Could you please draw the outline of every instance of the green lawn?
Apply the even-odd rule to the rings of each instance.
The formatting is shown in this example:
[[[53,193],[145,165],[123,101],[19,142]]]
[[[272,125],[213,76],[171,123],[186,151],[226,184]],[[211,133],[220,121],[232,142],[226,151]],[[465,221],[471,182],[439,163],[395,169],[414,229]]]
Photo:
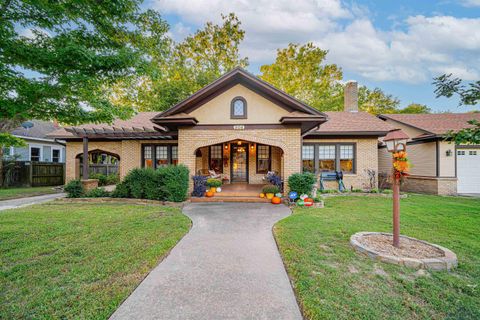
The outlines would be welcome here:
[[[401,200],[401,228],[403,234],[432,242],[452,249],[458,256],[459,266],[454,272],[432,272],[422,275],[411,269],[377,262],[355,253],[349,244],[350,236],[359,231],[391,231],[391,199],[383,198],[349,197],[327,198],[325,209],[296,209],[293,215],[277,223],[274,232],[289,275],[294,283],[294,288],[306,319],[480,319],[480,199],[413,195]]]
[[[21,188],[0,188],[0,201],[3,200],[13,199],[34,196],[43,195],[48,194],[59,193],[60,191],[51,187],[23,187]]]
[[[85,204],[50,203],[0,212],[0,319],[107,319],[150,271],[169,251],[189,229],[191,222],[178,208],[155,206],[116,204]]]

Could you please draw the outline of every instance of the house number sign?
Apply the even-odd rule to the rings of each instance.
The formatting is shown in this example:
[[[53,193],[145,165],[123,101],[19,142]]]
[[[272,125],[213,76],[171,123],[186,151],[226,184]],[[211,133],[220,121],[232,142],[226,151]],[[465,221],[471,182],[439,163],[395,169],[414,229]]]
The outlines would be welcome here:
[[[234,125],[233,128],[235,130],[244,130],[245,128],[245,126],[243,125]]]

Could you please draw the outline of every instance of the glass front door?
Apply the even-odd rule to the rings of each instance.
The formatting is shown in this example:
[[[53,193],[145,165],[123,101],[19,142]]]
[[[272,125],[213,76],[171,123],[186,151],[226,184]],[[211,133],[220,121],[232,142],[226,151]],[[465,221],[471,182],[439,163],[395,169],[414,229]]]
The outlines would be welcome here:
[[[231,182],[248,182],[248,143],[243,143],[239,145],[238,143],[232,143],[231,146]]]

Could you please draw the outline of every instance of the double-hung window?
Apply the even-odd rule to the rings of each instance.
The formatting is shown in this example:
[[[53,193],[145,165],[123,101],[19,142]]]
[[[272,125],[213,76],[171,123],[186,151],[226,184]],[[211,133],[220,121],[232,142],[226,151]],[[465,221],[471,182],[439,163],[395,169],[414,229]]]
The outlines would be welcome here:
[[[220,145],[216,145],[210,146],[209,153],[210,160],[209,163],[209,170],[213,170],[217,173],[223,173],[223,147],[220,143]]]
[[[38,147],[31,147],[30,150],[30,161],[37,162],[41,161],[41,149]]]
[[[314,173],[315,171],[315,162],[314,157],[315,151],[315,146],[313,145],[303,145],[302,150],[302,161],[303,171],[306,172],[310,172]]]
[[[150,145],[142,145],[142,166],[149,168],[155,168],[154,169],[172,164],[176,165],[178,162],[178,146],[174,145],[157,145],[154,144]]]
[[[52,162],[56,162],[56,163],[60,162],[60,155],[61,151],[58,149],[52,149]]]
[[[355,173],[355,157],[356,149],[354,143],[319,143],[317,144],[308,144],[302,146],[302,163],[304,172],[312,172],[316,173],[323,172],[328,172],[341,171],[344,173]]]
[[[257,147],[257,173],[261,174],[262,173],[264,174],[271,170],[271,147],[267,145],[262,145],[258,144]]]

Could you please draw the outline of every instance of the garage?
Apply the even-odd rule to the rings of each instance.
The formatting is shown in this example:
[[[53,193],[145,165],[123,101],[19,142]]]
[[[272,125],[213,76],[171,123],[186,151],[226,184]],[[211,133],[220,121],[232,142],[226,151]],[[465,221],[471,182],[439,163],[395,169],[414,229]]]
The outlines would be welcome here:
[[[480,148],[463,148],[457,150],[457,176],[458,180],[457,185],[457,192],[461,194],[464,193],[480,193]]]

